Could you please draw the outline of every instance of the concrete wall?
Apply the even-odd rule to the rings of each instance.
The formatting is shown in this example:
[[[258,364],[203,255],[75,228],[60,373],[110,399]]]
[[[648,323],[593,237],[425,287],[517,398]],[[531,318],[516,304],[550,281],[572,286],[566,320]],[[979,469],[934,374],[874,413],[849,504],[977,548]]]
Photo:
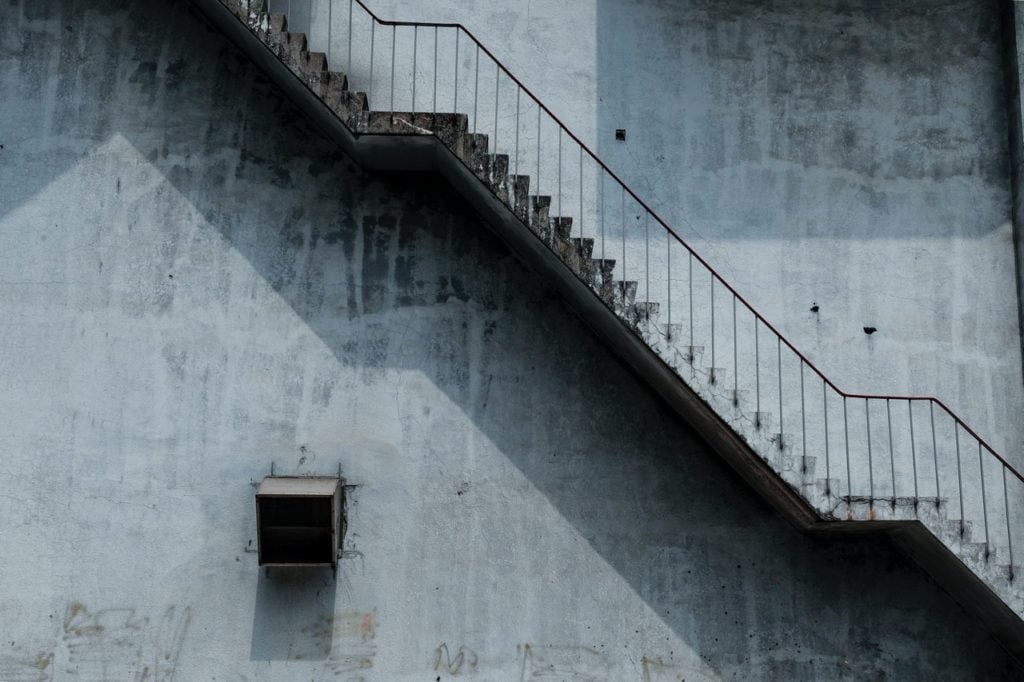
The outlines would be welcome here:
[[[237,52],[181,2],[25,1],[0,8],[0,390],[0,614],[0,680],[125,679],[565,680],[1011,678],[1008,659],[950,599],[883,541],[815,541],[783,525],[524,268],[450,192],[431,178],[367,176],[351,166]],[[340,466],[349,484],[348,529],[338,573],[265,574],[256,566],[253,487],[274,463],[279,473],[335,473]]]
[[[1000,0],[925,0],[895,3],[788,0],[773,2],[678,0],[597,0],[583,4],[533,0],[520,10],[489,0],[419,3],[396,0],[374,0],[368,4],[385,18],[463,22],[657,211],[845,391],[937,396],[950,405],[1014,463],[1024,467],[1024,430],[1017,416],[1024,397],[1012,222],[1009,150],[1002,57]],[[613,139],[617,127],[628,131],[625,143]],[[302,2],[292,0],[301,25]],[[323,47],[322,27],[312,31]],[[865,325],[880,330],[869,338]]]

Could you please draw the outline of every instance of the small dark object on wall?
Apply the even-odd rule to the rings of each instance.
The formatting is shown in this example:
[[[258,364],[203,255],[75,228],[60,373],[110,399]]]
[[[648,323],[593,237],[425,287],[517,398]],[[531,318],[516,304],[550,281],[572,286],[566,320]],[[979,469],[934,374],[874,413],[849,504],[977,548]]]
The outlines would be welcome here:
[[[616,129],[615,136],[616,140],[624,141],[626,138],[626,133],[625,129]]]
[[[877,330],[875,327],[871,326],[865,326],[863,329],[866,334],[870,335],[876,332]]]
[[[340,522],[342,487],[340,477],[289,477],[272,475],[263,479],[256,494],[256,509],[259,564],[263,566],[295,566],[336,565]]]
[[[814,302],[809,310],[813,313],[817,313],[819,312],[819,308],[818,303]]]

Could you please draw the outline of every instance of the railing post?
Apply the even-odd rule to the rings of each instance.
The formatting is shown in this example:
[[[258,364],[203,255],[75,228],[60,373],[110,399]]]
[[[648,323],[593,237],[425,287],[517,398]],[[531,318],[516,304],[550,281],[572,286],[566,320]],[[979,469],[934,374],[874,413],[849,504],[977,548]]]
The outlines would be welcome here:
[[[392,44],[391,67],[390,99],[390,111],[393,115],[395,109],[394,108],[395,76],[395,66],[397,26],[393,24],[392,27]]]
[[[979,439],[978,444],[980,483],[983,511],[983,515],[985,534],[985,542],[986,546],[985,557],[987,561],[990,554],[988,518],[987,513],[987,501],[986,497],[984,473],[981,441]]]
[[[605,245],[605,193],[604,189],[605,183],[605,171],[602,167],[600,170],[599,190],[600,196],[600,219],[601,241],[601,250],[602,268],[605,267],[606,252]]]
[[[496,68],[495,99],[494,130],[493,148],[496,155],[498,151],[498,122],[499,100],[500,72],[500,67],[496,61]]]
[[[916,451],[914,425],[913,418],[913,401],[907,400],[910,430],[910,436],[913,472],[914,494],[914,507],[916,512],[919,501],[918,479],[917,475],[916,458]]]
[[[962,475],[959,436],[959,424],[956,418],[953,418],[956,450],[957,467],[958,481],[957,480],[960,512],[960,533],[962,538],[965,532],[965,521],[962,486]]]
[[[413,57],[412,80],[412,92],[411,113],[416,114],[416,99],[417,71],[418,61],[417,57],[418,47],[418,25],[414,25]]]
[[[738,407],[739,403],[738,388],[738,340],[737,317],[737,297],[733,293],[732,299],[733,356],[734,358],[733,367],[734,382],[733,403],[733,407]]]
[[[782,366],[781,359],[781,336],[777,336],[777,363],[778,385],[779,427],[779,447],[780,451],[784,451],[784,437],[783,414]]]
[[[473,133],[476,134],[477,130],[478,108],[479,82],[479,64],[480,48],[478,42],[476,45],[475,70],[474,99],[473,112]]]
[[[369,75],[367,91],[367,98],[368,106],[372,107],[373,97],[374,60],[375,44],[375,32],[376,20],[371,17],[371,35],[370,46]]]
[[[828,385],[824,378],[822,378],[823,392],[824,437],[826,473],[826,498],[829,499],[831,495],[830,458],[829,442],[828,421],[827,393]]]
[[[580,248],[582,249],[584,233],[583,230],[583,206],[584,202],[583,187],[583,149],[582,145],[579,145],[579,193],[580,209],[579,216],[580,242]]]
[[[622,239],[622,267],[623,289],[623,301],[625,304],[625,282],[627,281],[626,270],[626,225],[625,202],[625,191],[624,187],[620,185],[620,204]]]
[[[1014,578],[1014,568],[1011,527],[1010,512],[1006,479],[1006,465],[1001,466],[1002,471],[1006,525],[1010,563],[1009,566],[1009,574],[1008,578],[1011,583]]]
[[[537,105],[537,171],[536,176],[537,180],[536,195],[539,199],[541,192],[541,121],[541,108],[539,102]],[[534,226],[539,229],[543,229],[542,226]]]
[[[849,507],[848,512],[852,515],[852,481],[850,457],[849,444],[848,415],[847,404],[847,396],[843,395],[843,402],[844,432],[847,471],[848,503]]]
[[[934,410],[934,401],[929,401],[930,420],[931,426],[931,432],[933,445],[934,467],[936,490],[936,507],[940,507],[940,497],[941,499],[939,476],[939,465],[937,447],[937,442],[935,433]]]
[[[873,507],[874,490],[873,483],[873,462],[871,436],[870,417],[870,407],[868,399],[864,399],[865,408],[867,437],[867,446],[869,470],[869,506]]]
[[[710,280],[710,310],[711,332],[710,340],[711,354],[711,364],[709,374],[710,383],[715,385],[716,381],[715,371],[716,365],[715,321],[714,288],[715,279],[712,273]]]
[[[520,126],[520,99],[521,89],[517,85],[516,92],[516,110],[515,133],[515,147],[514,174],[515,178],[513,182],[513,191],[515,191],[515,186],[518,181],[519,172],[519,148]]]
[[[671,271],[672,249],[672,242],[670,233],[666,230],[666,241],[667,245],[666,254],[667,276],[666,284],[667,302],[667,338],[671,341],[672,335],[672,280]]]
[[[650,291],[650,285],[649,244],[649,222],[648,215],[645,210],[644,214],[645,218],[645,230],[644,234],[645,238],[645,301],[649,304],[651,300]],[[648,304],[645,308],[645,317],[649,320],[649,315],[650,307]]]
[[[802,441],[802,453],[801,472],[806,474],[806,461],[807,457],[806,440],[806,415],[805,402],[804,379],[804,360],[799,358],[800,378],[801,419]]]
[[[438,64],[438,27],[434,25],[433,58],[433,83],[432,106],[432,113],[436,115],[437,111],[437,86]]]
[[[759,319],[755,312],[754,316],[755,336],[755,424],[755,428],[759,429],[761,425],[760,383],[759,378],[759,372],[760,368],[759,361]]]
[[[692,368],[694,361],[694,317],[693,294],[693,252],[688,250],[688,280],[689,302],[688,314],[689,316],[689,349],[687,353],[688,361]]]
[[[892,507],[895,511],[897,494],[896,489],[896,476],[895,472],[893,439],[891,413],[890,399],[886,398],[886,407],[888,434],[890,461],[893,499],[892,502]]]
[[[353,4],[354,0],[349,0],[348,27],[347,63],[346,66],[347,75],[350,79],[352,75],[352,46],[353,24]],[[371,24],[373,20],[371,16]]]
[[[460,34],[461,32],[459,28],[455,28],[455,47],[454,70],[454,93],[453,112],[458,114],[458,97],[459,89],[458,84],[459,68],[460,64],[459,59],[459,52]]]

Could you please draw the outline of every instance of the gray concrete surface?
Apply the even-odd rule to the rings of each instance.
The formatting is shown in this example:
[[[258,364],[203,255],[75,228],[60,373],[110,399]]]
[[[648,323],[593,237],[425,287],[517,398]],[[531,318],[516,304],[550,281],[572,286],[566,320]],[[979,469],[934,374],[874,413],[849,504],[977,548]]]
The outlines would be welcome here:
[[[1011,678],[1007,660],[947,596],[883,542],[819,542],[796,533],[777,520],[534,279],[445,188],[425,177],[370,177],[353,169],[221,37],[196,20],[185,3],[68,2],[6,4],[0,14],[0,81],[13,96],[0,100],[0,330],[4,464],[0,482],[2,560],[0,677],[19,679],[310,679],[609,679]],[[273,463],[279,472],[334,473],[340,463],[349,484],[349,527],[339,574],[261,574],[254,553],[253,484]]]

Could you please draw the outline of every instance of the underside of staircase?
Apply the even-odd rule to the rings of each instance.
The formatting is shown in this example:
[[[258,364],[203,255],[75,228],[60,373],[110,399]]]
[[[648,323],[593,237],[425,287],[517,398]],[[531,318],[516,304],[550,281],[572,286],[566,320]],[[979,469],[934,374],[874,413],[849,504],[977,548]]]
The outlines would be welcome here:
[[[891,496],[855,495],[849,480],[838,479],[839,465],[820,472],[829,455],[809,457],[805,441],[802,456],[795,457],[781,434],[762,427],[769,417],[759,409],[740,417],[738,391],[723,399],[722,372],[713,366],[700,369],[703,348],[684,338],[679,325],[659,320],[659,302],[638,300],[638,281],[617,278],[614,260],[596,257],[594,238],[574,236],[573,217],[553,215],[552,197],[531,193],[531,177],[513,173],[508,155],[497,153],[487,135],[470,131],[467,114],[373,111],[366,93],[351,91],[345,74],[330,70],[324,53],[309,52],[305,34],[288,32],[286,16],[269,14],[259,0],[191,0],[200,10],[282,88],[351,158],[368,170],[438,172],[471,204],[518,256],[556,288],[609,346],[706,439],[749,484],[795,525],[809,532],[887,533],[969,612],[973,613],[1018,662],[1024,662],[1024,598],[1012,557],[1012,533],[1007,528],[1007,548],[992,540],[986,512],[983,542],[971,540],[980,533],[977,522],[963,513],[962,492],[958,515],[955,495],[896,495],[895,470]],[[1012,518],[1007,500],[1006,523]],[[909,415],[913,439],[914,414]]]

